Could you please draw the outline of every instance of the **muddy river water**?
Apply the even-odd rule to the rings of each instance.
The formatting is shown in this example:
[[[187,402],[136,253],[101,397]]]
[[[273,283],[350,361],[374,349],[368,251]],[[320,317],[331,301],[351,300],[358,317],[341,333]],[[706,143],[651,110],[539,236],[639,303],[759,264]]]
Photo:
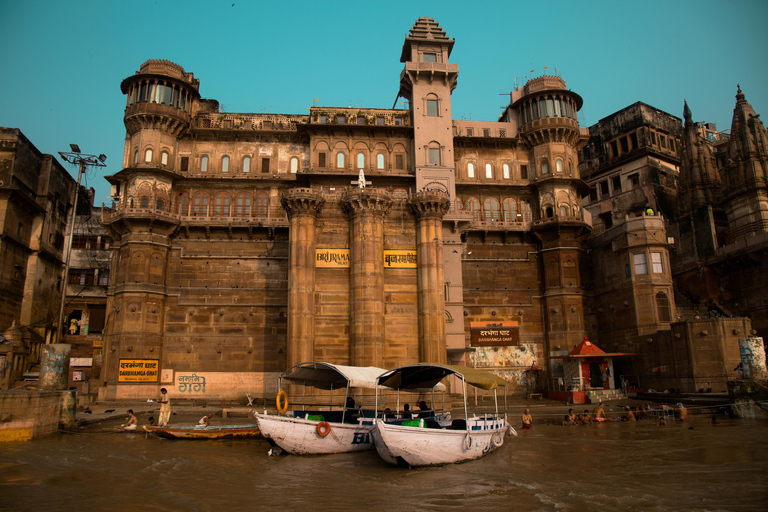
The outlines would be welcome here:
[[[506,439],[502,447],[484,458],[464,464],[412,470],[390,467],[380,460],[375,451],[317,457],[267,456],[269,446],[263,439],[243,440],[175,441],[129,434],[99,432],[59,434],[29,442],[0,444],[0,511],[251,511],[284,510],[310,511],[361,510],[402,511],[588,510],[699,511],[764,511],[768,505],[768,420],[727,420],[712,426],[705,417],[693,417],[690,424],[676,423],[662,428],[650,421],[566,427],[545,424]]]

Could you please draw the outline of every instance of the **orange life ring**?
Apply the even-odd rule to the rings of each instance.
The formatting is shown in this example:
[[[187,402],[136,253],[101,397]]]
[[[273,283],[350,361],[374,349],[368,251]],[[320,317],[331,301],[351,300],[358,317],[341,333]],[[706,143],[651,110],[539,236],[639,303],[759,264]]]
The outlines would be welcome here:
[[[325,437],[330,433],[331,429],[331,428],[329,423],[325,421],[322,421],[317,424],[316,429],[316,433],[321,437]]]
[[[276,406],[279,414],[285,414],[288,408],[288,401],[286,392],[284,390],[280,390],[276,397]]]

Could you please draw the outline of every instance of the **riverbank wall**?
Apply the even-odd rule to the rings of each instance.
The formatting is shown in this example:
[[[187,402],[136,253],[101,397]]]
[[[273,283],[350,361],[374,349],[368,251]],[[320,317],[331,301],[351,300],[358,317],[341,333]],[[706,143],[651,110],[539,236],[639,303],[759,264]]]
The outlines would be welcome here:
[[[17,441],[22,441],[44,436],[58,431],[62,423],[66,425],[70,420],[74,421],[74,400],[70,391],[18,390],[0,391],[0,442]]]

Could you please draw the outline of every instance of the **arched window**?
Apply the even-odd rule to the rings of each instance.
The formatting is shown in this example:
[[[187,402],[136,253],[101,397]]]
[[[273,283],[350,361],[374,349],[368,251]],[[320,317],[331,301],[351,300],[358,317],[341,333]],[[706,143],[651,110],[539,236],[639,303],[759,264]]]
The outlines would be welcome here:
[[[466,209],[472,212],[475,221],[480,221],[480,204],[477,198],[471,197],[466,200]]]
[[[561,159],[557,159],[556,162],[556,172],[558,173],[562,173],[563,171],[563,162]]]
[[[267,218],[268,214],[269,197],[267,192],[259,192],[256,197],[256,217],[264,219]]]
[[[178,196],[178,210],[179,214],[184,216],[188,214],[189,200],[189,196],[187,192],[181,192]]]
[[[560,210],[560,217],[563,218],[568,217],[568,207],[564,205],[561,205]]]
[[[223,192],[219,192],[214,196],[214,200],[213,217],[216,218],[229,217],[230,207],[230,198],[229,194]]]
[[[406,190],[404,189],[395,189],[393,192],[393,196],[396,201],[406,201],[408,198],[408,194]]]
[[[473,178],[475,177],[475,173],[474,164],[471,162],[469,162],[467,166],[467,177],[469,178]]]
[[[514,199],[510,198],[505,198],[503,202],[504,220],[507,222],[518,222],[516,203]]]
[[[541,164],[541,171],[542,175],[547,174],[549,173],[548,166],[548,162],[545,160],[543,160]]]
[[[156,204],[156,210],[161,211],[163,210],[164,204],[163,200],[161,199],[157,199]]]
[[[208,158],[207,156],[203,156],[201,159],[200,168],[200,172],[207,172],[208,162]]]
[[[149,198],[147,197],[141,197],[139,201],[140,203],[140,208],[145,209],[147,209],[149,206]]]
[[[147,163],[152,163],[153,151],[151,148],[147,148],[145,152],[144,162]]]
[[[456,202],[455,206],[456,210],[461,210],[463,209],[462,200],[463,199],[457,198],[456,197],[455,204]]]
[[[138,164],[139,160],[139,152],[137,148],[134,153],[134,164]]]
[[[229,170],[229,158],[228,156],[224,156],[222,157],[221,166],[221,172],[226,174]]]
[[[246,156],[243,159],[242,173],[248,173],[250,172],[251,158]]]
[[[235,206],[234,217],[250,217],[252,198],[250,194],[244,192],[237,195],[235,199]]]
[[[382,153],[378,153],[376,158],[377,164],[377,170],[381,170],[385,169],[385,163],[384,154]]]
[[[493,171],[492,166],[490,163],[486,163],[485,166],[485,178],[488,179],[492,179],[493,177]]]
[[[337,155],[337,159],[336,166],[339,170],[344,168],[344,164],[345,156],[343,152],[339,152]]]
[[[550,218],[554,217],[554,211],[552,207],[551,206],[547,206],[545,209],[545,216],[546,218]]]
[[[526,199],[522,199],[520,202],[520,209],[522,216],[522,221],[526,223],[532,222],[532,212],[531,208],[530,201]]]
[[[365,156],[362,152],[358,152],[360,153],[357,153],[357,169],[361,169],[365,168]]]
[[[658,321],[666,323],[671,321],[671,317],[670,302],[668,296],[662,292],[658,292],[656,295],[656,307],[657,309]]]
[[[441,148],[437,142],[434,141],[429,143],[428,150],[428,161],[429,165],[433,166],[437,166],[441,165]]]
[[[485,221],[498,221],[500,213],[499,207],[499,203],[498,199],[494,198],[486,198],[484,204],[484,215]]]
[[[427,116],[432,117],[439,117],[439,105],[438,98],[435,94],[431,94],[427,96],[426,103],[426,112]]]
[[[208,212],[208,208],[209,198],[208,194],[204,192],[198,192],[193,195],[192,201],[192,210],[191,215],[194,217],[202,217],[207,216]]]
[[[510,168],[509,164],[505,163],[503,165],[503,178],[506,179],[510,179]]]
[[[165,166],[169,165],[168,164],[168,161],[169,155],[167,151],[162,151],[161,154],[161,164]]]
[[[298,172],[299,162],[298,158],[296,157],[292,157],[290,161],[290,173],[294,174]]]

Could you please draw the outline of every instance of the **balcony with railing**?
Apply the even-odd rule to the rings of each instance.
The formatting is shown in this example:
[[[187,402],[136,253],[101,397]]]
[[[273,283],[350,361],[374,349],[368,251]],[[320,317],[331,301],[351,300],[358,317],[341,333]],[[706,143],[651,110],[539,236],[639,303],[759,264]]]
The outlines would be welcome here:
[[[256,113],[207,113],[196,115],[194,119],[194,128],[201,129],[226,130],[295,132],[298,124],[306,124],[308,119],[307,115],[295,115]]]

